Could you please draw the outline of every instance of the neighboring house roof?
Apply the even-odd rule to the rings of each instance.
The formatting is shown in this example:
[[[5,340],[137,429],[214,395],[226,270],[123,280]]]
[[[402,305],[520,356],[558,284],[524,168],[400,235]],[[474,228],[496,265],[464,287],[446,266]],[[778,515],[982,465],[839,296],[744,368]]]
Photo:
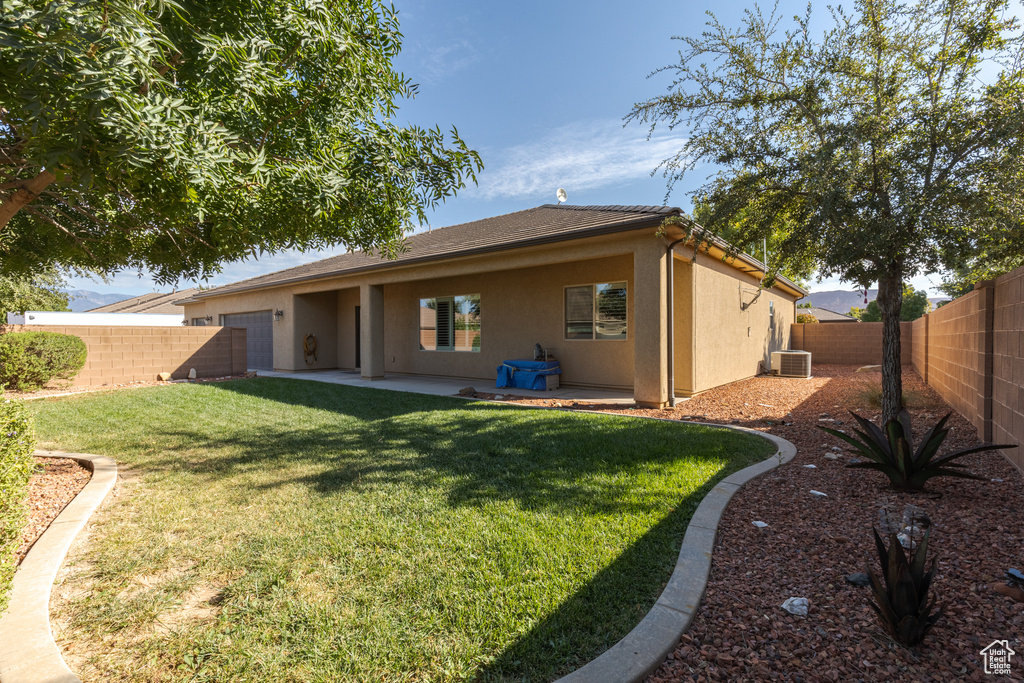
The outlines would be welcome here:
[[[157,314],[183,314],[184,310],[173,302],[195,295],[201,290],[193,288],[169,293],[151,293],[95,308],[85,311],[91,313],[134,313]]]
[[[809,308],[798,308],[797,314],[809,314],[814,316],[820,323],[828,322],[832,323],[837,322],[859,322],[856,318],[829,310],[824,308],[813,307]]]
[[[545,204],[539,207],[420,233],[406,239],[407,250],[393,260],[384,259],[376,254],[364,252],[348,253],[196,293],[192,298],[178,296],[179,303],[195,302],[205,298],[299,282],[366,271],[558,242],[660,225],[666,217],[683,214],[679,208],[663,206],[578,206]]]

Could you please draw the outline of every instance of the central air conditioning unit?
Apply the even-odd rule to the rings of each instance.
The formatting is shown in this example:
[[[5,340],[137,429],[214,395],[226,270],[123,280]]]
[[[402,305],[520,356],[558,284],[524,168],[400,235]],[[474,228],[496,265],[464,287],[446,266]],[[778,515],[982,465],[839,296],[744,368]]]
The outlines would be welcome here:
[[[811,353],[806,351],[780,351],[771,353],[771,374],[782,377],[792,377],[809,378],[811,374]]]

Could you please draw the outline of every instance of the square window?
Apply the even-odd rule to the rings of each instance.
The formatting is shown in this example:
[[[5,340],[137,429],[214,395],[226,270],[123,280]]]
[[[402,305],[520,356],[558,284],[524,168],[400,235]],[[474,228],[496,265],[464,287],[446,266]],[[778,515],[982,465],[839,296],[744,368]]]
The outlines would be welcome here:
[[[625,340],[627,336],[627,282],[616,282],[581,286],[570,286],[565,288],[565,339]]]

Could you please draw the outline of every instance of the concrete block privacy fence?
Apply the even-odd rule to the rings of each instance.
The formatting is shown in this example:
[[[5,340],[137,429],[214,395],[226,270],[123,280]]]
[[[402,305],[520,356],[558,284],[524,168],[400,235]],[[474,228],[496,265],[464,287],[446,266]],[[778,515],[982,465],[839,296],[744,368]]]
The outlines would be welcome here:
[[[1024,473],[1024,306],[1024,268],[1019,268],[996,279],[978,283],[973,291],[910,323],[901,323],[901,355],[904,364],[911,364],[927,384],[976,427],[979,438],[989,442],[1017,444],[1022,447],[1001,452]],[[792,349],[812,351],[812,363],[881,364],[881,323],[793,324]]]
[[[195,368],[197,377],[218,377],[246,372],[246,330],[242,328],[211,327],[48,326],[36,325],[3,326],[2,333],[26,331],[45,331],[78,336],[85,342],[88,356],[85,365],[72,382],[74,386],[92,386],[156,380],[159,373],[168,371],[174,379],[187,378],[190,369]]]

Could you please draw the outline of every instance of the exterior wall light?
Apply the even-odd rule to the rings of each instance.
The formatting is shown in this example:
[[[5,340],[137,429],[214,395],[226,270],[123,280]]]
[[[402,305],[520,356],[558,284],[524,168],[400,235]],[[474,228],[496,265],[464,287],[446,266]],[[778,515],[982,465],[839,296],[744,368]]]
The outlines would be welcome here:
[[[207,324],[211,324],[213,319],[212,316],[213,315],[206,315],[204,319]]]
[[[284,315],[284,311],[280,309],[278,309],[274,311],[274,315],[275,321],[279,321],[282,319]]]

